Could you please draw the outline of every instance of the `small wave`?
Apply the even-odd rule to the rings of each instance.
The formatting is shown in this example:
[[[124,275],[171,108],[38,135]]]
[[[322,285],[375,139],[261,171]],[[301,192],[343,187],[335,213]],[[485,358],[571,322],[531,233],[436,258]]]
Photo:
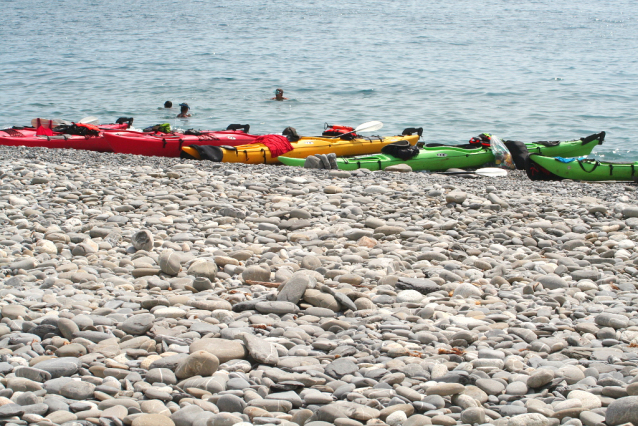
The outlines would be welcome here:
[[[375,94],[377,90],[373,89],[362,89],[348,90],[342,91],[337,89],[337,90],[334,95],[341,95],[339,96],[348,95],[357,95],[361,94],[364,95],[368,95]]]
[[[592,20],[595,22],[610,24],[624,24],[625,22],[626,21],[620,20],[613,20],[601,18],[596,18]]]
[[[620,149],[613,149],[611,150],[598,150],[592,153],[591,157],[601,160],[607,161],[630,162],[638,162],[638,150]]]

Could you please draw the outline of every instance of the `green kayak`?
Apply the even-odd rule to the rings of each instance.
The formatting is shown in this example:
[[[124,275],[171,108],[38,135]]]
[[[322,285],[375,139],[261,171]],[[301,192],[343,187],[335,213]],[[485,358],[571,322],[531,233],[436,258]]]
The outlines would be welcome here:
[[[470,145],[448,146],[433,144],[421,148],[415,156],[406,160],[397,157],[386,153],[354,157],[344,157],[336,159],[338,170],[354,170],[362,168],[373,170],[382,170],[392,165],[405,164],[410,165],[413,170],[445,170],[451,168],[466,168],[479,167],[487,163],[494,162],[494,155],[489,147]],[[553,157],[557,156],[572,157],[587,155],[592,151],[594,147],[603,142],[605,135],[605,131],[581,139],[569,141],[541,142],[525,143],[528,152]],[[279,156],[279,161],[285,165],[303,167],[305,162],[305,158],[294,158]]]
[[[638,163],[617,163],[601,161],[593,159],[573,159],[555,158],[538,155],[530,155],[530,161],[541,167],[543,167],[539,172],[538,168],[531,167],[532,173],[544,173],[543,169],[563,179],[568,179],[590,181],[632,181],[638,171]],[[528,176],[534,180],[536,178],[530,174],[530,167],[528,167]]]

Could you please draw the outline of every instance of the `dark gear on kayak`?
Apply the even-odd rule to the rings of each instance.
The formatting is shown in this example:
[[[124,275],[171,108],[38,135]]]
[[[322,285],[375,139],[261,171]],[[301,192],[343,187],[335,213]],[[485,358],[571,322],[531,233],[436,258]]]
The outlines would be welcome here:
[[[286,127],[282,133],[283,136],[287,137],[287,139],[291,142],[297,142],[300,138],[295,128],[291,127]]]
[[[353,132],[354,128],[348,126],[334,125],[330,125],[327,123],[325,123],[324,128],[325,129],[322,134],[322,136],[331,137],[340,137],[345,140],[353,140],[358,136]]]
[[[491,135],[487,133],[482,133],[476,137],[471,138],[469,142],[469,144],[476,145],[481,145],[485,147],[490,147],[490,139]]]

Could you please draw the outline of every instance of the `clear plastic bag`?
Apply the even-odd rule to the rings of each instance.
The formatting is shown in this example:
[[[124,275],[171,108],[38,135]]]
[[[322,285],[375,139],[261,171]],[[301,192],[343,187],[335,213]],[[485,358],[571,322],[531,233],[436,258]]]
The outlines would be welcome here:
[[[490,145],[495,158],[495,164],[499,167],[506,169],[514,170],[516,168],[511,154],[503,142],[497,136],[491,135],[490,140]]]

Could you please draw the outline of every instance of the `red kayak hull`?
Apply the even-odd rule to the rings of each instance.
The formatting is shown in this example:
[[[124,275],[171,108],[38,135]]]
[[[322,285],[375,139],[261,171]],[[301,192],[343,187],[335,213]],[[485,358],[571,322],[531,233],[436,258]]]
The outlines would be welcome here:
[[[174,134],[173,133],[163,134],[136,133],[130,132],[109,132],[105,133],[105,138],[113,152],[117,153],[150,156],[171,157],[180,157],[181,147],[192,145],[235,146],[253,143],[258,136],[246,133],[239,130],[228,130],[224,131],[201,131],[202,135],[196,135]]]
[[[55,131],[52,136],[36,136],[36,129],[32,127],[9,129],[0,129],[0,145],[13,146],[42,147],[60,149],[65,149],[88,150],[103,152],[110,152],[112,151],[108,143],[104,137],[104,134],[112,131],[125,131],[129,126],[128,122],[123,124],[107,124],[98,126],[102,132],[97,136],[92,136],[66,135]]]

